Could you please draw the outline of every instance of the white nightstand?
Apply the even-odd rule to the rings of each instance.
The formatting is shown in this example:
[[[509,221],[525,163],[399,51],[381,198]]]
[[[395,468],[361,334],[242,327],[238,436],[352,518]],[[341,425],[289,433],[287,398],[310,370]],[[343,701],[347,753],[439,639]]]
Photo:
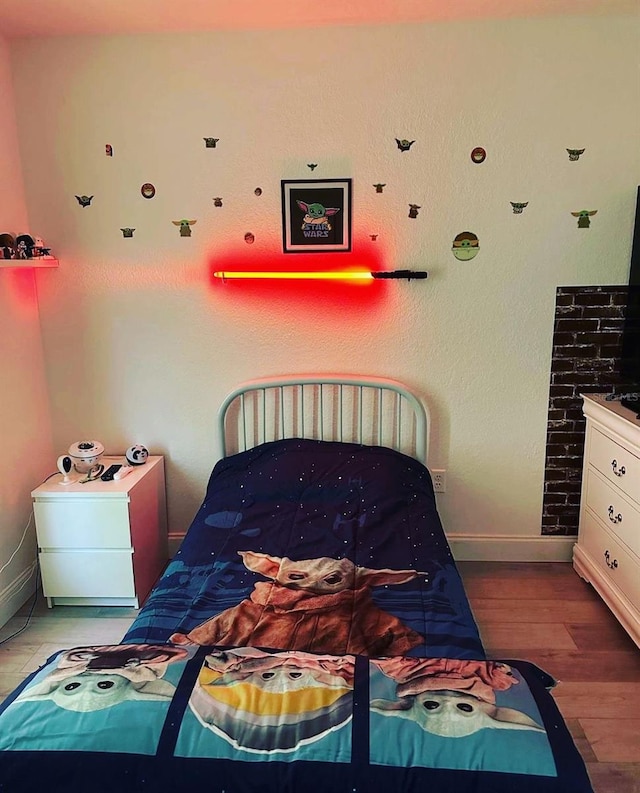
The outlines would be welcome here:
[[[62,486],[62,474],[52,477],[32,492],[43,589],[49,605],[118,605],[138,608],[147,596],[167,561],[167,539],[164,464],[164,457],[151,455],[145,464],[138,467],[121,480],[108,482],[97,480],[84,484],[76,483]],[[125,463],[124,458],[108,458],[102,460],[106,467],[113,463]],[[74,472],[73,476],[79,480],[82,476]]]

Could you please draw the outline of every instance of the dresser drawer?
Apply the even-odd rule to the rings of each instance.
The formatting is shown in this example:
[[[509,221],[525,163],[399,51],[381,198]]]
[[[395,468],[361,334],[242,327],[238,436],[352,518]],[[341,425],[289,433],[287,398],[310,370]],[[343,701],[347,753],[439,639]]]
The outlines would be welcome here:
[[[631,549],[631,551],[640,557],[640,509],[626,497],[619,490],[608,483],[600,474],[590,467],[587,471],[585,495],[586,499],[586,505],[610,531],[615,536]]]
[[[633,500],[640,502],[640,459],[634,454],[621,446],[593,427],[590,436],[589,462],[596,468],[610,481],[620,488],[628,496]]]
[[[580,529],[580,544],[606,578],[621,591],[636,609],[640,609],[640,577],[638,573],[639,560],[628,552],[620,543],[609,534],[589,512],[584,512]]]
[[[111,597],[115,598],[134,597],[135,591],[131,555],[131,551],[107,551],[101,552],[70,551],[66,552],[40,552],[39,557],[41,569],[44,595],[48,597]]]
[[[34,507],[39,548],[129,548],[131,544],[129,520],[129,504],[127,499],[92,499],[71,500],[35,500]]]

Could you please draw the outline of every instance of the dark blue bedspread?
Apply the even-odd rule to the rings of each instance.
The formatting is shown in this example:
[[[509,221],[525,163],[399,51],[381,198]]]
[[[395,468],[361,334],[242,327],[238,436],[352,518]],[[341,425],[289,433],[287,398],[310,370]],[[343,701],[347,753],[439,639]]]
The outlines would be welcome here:
[[[429,471],[416,460],[386,448],[295,439],[268,443],[220,461],[212,472],[204,500],[180,548],[123,641],[131,643],[187,642],[233,646],[250,645],[285,650],[372,655],[404,655],[476,659],[484,657],[481,641],[440,521]]]

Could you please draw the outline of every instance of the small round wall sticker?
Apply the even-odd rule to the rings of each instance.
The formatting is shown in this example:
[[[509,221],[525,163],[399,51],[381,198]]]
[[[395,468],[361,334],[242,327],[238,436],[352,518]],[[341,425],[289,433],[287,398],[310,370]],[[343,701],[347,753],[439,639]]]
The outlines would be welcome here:
[[[141,195],[146,199],[150,199],[155,196],[156,190],[153,184],[149,183],[144,183],[141,187]]]
[[[467,261],[473,259],[477,254],[479,250],[479,241],[477,236],[471,232],[466,231],[457,235],[453,242],[452,251],[454,256],[461,261]]]
[[[478,164],[483,162],[486,158],[486,150],[481,147],[475,147],[472,151],[470,156],[473,162]]]

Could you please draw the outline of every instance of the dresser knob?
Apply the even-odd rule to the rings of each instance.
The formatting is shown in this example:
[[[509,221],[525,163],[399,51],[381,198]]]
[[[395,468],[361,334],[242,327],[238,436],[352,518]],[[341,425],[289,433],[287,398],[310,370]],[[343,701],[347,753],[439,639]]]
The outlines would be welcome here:
[[[617,515],[614,515],[614,508],[611,504],[608,509],[608,513],[609,519],[612,523],[617,524],[622,522],[622,516],[619,512]]]
[[[626,472],[624,465],[618,468],[618,464],[616,459],[613,459],[611,462],[612,469],[614,474],[619,477],[624,476]]]
[[[611,560],[610,553],[608,550],[605,550],[604,555],[607,566],[611,569],[615,569],[618,567],[618,563],[617,559],[615,559]]]

